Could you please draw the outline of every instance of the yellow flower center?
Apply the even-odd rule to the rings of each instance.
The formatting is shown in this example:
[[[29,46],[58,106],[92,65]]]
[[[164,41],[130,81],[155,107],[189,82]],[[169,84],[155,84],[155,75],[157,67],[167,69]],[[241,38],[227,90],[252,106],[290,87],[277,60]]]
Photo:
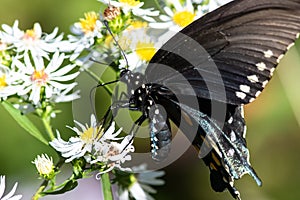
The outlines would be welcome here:
[[[98,134],[100,135],[97,137],[101,137],[102,132],[100,133],[98,133],[98,129],[94,127],[90,127],[80,135],[80,137],[85,143],[89,144],[93,143],[93,142],[96,138],[95,139],[97,133]]]
[[[33,29],[30,29],[26,30],[26,31],[23,37],[24,40],[31,40],[32,41],[40,39],[39,38],[36,34],[35,30]]]
[[[129,27],[127,28],[129,29],[133,29],[146,28],[148,25],[148,23],[146,22],[135,20],[137,21],[132,21]]]
[[[120,3],[122,3],[126,4],[130,6],[134,6],[133,7],[138,5],[140,2],[141,1],[131,0],[119,0]]]
[[[32,75],[31,76],[31,81],[34,82],[39,85],[45,85],[47,83],[48,79],[48,74],[45,73],[44,70],[42,70],[36,71],[38,70],[34,71]]]
[[[111,35],[107,35],[104,42],[105,46],[110,47],[112,44],[113,39]],[[118,42],[120,42],[119,40]]]
[[[6,76],[4,73],[1,77],[0,75],[0,89],[6,87],[7,85],[6,80]]]
[[[181,27],[184,27],[188,25],[192,22],[193,22],[195,15],[195,14],[188,11],[180,11],[182,12],[178,12],[174,14],[173,19],[174,22]]]
[[[156,51],[156,50],[153,43],[149,42],[138,42],[136,46],[136,52],[138,56],[141,60],[148,61],[152,60],[151,59],[154,55]]]
[[[96,26],[96,22],[98,19],[98,14],[95,12],[89,12],[84,14],[85,18],[80,18],[79,22],[83,32],[86,34],[94,31],[94,30]]]

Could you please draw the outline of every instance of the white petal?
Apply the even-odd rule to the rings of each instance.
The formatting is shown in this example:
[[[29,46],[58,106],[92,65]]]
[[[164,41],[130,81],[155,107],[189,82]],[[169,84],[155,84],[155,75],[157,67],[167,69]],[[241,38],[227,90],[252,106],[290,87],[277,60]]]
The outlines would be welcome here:
[[[130,190],[130,192],[135,199],[142,200],[147,200],[147,198],[146,194],[139,184],[138,182],[135,182],[131,187],[129,190]]]
[[[129,194],[128,190],[124,189],[126,190],[123,190],[119,196],[119,200],[129,200]]]
[[[37,105],[40,99],[40,91],[41,87],[39,86],[33,86],[32,89],[32,91],[30,95],[29,100],[32,100],[35,105]]]
[[[42,29],[39,23],[35,23],[33,29],[37,36],[38,35],[40,38],[42,34]]]
[[[49,74],[50,74],[54,71],[55,71],[60,67],[63,62],[65,56],[63,55],[65,54],[60,54],[58,53],[60,52],[56,51],[53,56],[50,62],[47,66],[45,70],[46,73]]]
[[[46,36],[45,38],[46,42],[48,40],[54,39],[58,32],[58,27],[55,27],[52,33]]]
[[[165,10],[166,14],[172,17],[174,16],[174,14],[172,10],[168,7],[164,7],[164,12]]]
[[[51,75],[52,77],[57,76],[64,76],[62,75],[66,74],[76,67],[76,66],[75,64],[72,64],[68,65],[64,67],[63,67],[60,69],[56,71],[51,73]]]
[[[48,98],[52,97],[53,93],[53,91],[51,87],[47,86],[45,86],[45,94],[46,98]]]
[[[2,197],[5,190],[5,176],[0,176],[0,199]]]
[[[9,200],[14,194],[16,190],[18,184],[16,183],[15,183],[11,191],[5,196],[0,199],[3,200]]]
[[[57,89],[62,90],[66,89],[71,85],[73,84],[65,84],[59,83],[55,81],[50,80],[49,82],[48,80],[48,84],[49,84],[56,88]]]
[[[184,8],[183,7],[179,1],[180,0],[172,0],[172,2],[176,11],[183,11]]]
[[[74,79],[78,76],[80,72],[75,72],[75,73],[67,75],[61,76],[51,77],[50,75],[50,79],[53,81],[61,81],[59,82],[69,81]]]

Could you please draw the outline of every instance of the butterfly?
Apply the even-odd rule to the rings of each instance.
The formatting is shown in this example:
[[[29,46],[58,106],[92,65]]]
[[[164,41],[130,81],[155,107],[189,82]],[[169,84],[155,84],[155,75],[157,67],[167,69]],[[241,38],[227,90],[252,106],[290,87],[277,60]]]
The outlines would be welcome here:
[[[172,141],[171,121],[179,128],[194,145],[210,171],[210,179],[212,188],[217,192],[221,192],[227,189],[235,199],[240,199],[240,194],[234,185],[234,180],[240,179],[244,174],[250,174],[259,186],[263,184],[249,162],[249,151],[245,140],[246,129],[243,106],[255,100],[263,90],[271,78],[276,67],[285,54],[294,44],[300,33],[300,0],[235,0],[223,6],[195,21],[169,39],[154,55],[146,69],[144,74],[125,69],[121,71],[120,81],[127,84],[126,101],[116,101],[116,107],[142,112],[135,124],[139,127],[144,121],[149,120],[152,159],[159,161],[164,160],[169,154]]]

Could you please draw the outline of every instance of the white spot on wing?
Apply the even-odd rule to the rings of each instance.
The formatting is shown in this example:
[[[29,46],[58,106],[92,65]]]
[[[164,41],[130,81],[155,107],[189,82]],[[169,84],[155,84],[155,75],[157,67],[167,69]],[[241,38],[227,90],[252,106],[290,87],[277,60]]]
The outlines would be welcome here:
[[[234,149],[232,149],[232,148],[228,150],[227,155],[227,156],[232,157],[233,156],[235,152]]]
[[[263,88],[266,86],[269,81],[267,80],[263,82],[262,85]]]
[[[230,117],[228,121],[228,122],[230,125],[233,121],[233,117]]]
[[[284,56],[284,54],[282,54],[278,57],[277,62],[278,64],[280,61]]]
[[[250,87],[246,85],[240,85],[240,90],[245,93],[249,93],[250,91]]]
[[[270,74],[272,77],[275,70],[275,68],[271,68],[270,70]]]
[[[254,101],[255,99],[256,98],[251,98],[249,101],[250,103]]]
[[[258,63],[256,65],[258,69],[258,70],[263,71],[266,69],[266,64],[262,62]]]
[[[247,128],[246,125],[244,125],[243,136],[243,138],[247,138],[246,137]]]
[[[236,96],[241,99],[245,99],[246,98],[246,94],[242,92],[236,92]]]
[[[148,101],[150,105],[153,105],[153,102],[154,101],[150,100]]]
[[[270,50],[268,50],[264,52],[264,56],[267,58],[270,58],[274,55],[272,51]]]
[[[232,142],[236,141],[236,135],[234,131],[231,131],[230,135],[230,139]]]
[[[261,91],[257,91],[259,92],[256,92],[255,96],[258,97],[261,93]]]
[[[297,33],[296,38],[298,39],[300,37],[300,33]]]
[[[241,107],[241,115],[244,119],[244,107]]]
[[[255,83],[259,82],[258,77],[257,75],[249,75],[251,76],[247,76],[248,80],[253,83]]]
[[[295,45],[295,43],[291,43],[287,48],[287,50],[288,50]]]

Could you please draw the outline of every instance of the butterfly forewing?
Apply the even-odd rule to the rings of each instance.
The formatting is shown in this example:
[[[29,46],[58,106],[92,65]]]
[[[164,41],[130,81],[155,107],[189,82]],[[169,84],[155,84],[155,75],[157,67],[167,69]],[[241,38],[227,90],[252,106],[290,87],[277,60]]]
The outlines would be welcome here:
[[[254,1],[250,0],[242,0],[240,1],[234,1],[201,18],[182,30],[180,34],[182,33],[196,41],[208,52],[209,56],[199,57],[199,61],[203,61],[197,66],[193,65],[189,58],[181,58],[168,51],[177,52],[172,49],[184,49],[189,52],[193,52],[190,46],[184,44],[188,41],[180,35],[176,35],[165,44],[155,55],[152,59],[150,63],[162,63],[178,71],[184,71],[182,74],[189,80],[193,79],[191,84],[195,89],[197,96],[203,98],[210,98],[219,101],[224,101],[224,99],[212,93],[219,93],[213,89],[208,90],[206,84],[216,84],[216,90],[221,86],[225,86],[226,96],[226,102],[233,104],[246,104],[253,101],[262,91],[272,76],[276,66],[288,49],[292,47],[300,32],[300,0],[289,0],[285,1],[271,0]],[[208,76],[204,73],[207,72],[205,57],[207,60],[212,59],[218,68],[218,74],[212,73]],[[157,72],[159,65],[152,64],[147,68],[146,73],[152,76]],[[169,82],[177,82],[176,77],[172,80],[166,80]],[[157,80],[161,79],[164,83],[163,77],[157,76]],[[198,71],[200,75],[195,76],[194,71]],[[182,70],[189,67],[189,70]],[[221,75],[222,79],[220,79],[219,74]]]

